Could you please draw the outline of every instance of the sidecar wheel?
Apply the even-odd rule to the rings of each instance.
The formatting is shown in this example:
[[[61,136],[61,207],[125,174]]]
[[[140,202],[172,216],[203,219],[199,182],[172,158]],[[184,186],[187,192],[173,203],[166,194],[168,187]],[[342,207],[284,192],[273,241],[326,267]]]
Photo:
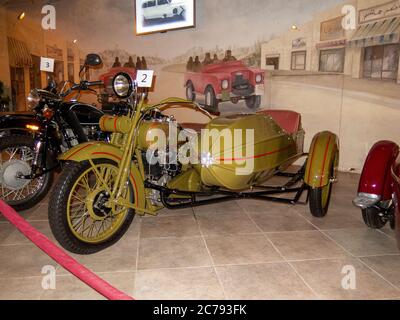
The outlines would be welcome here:
[[[327,215],[331,197],[332,189],[332,184],[330,181],[325,187],[319,188],[310,189],[309,194],[310,209],[311,213],[314,217],[321,218],[325,217]]]
[[[384,220],[380,215],[380,211],[378,208],[373,207],[362,210],[362,216],[365,223],[369,228],[374,229],[382,229],[386,224],[388,222]]]
[[[35,156],[34,141],[32,135],[11,135],[0,140],[0,199],[1,199],[18,211],[26,210],[30,209],[40,202],[47,194],[53,182],[54,176],[54,171],[49,172],[42,176],[33,180],[24,180],[16,178],[16,174],[20,173],[28,176],[31,172],[31,164]]]
[[[125,234],[132,222],[135,214],[134,210],[118,206],[111,208],[106,208],[107,197],[106,184],[112,189],[112,182],[119,169],[115,162],[103,159],[94,162],[98,172],[95,173],[89,162],[75,163],[70,163],[66,165],[50,199],[49,208],[49,222],[53,234],[62,247],[75,254],[88,255],[101,251],[114,244]],[[133,187],[129,184],[124,196],[126,200],[134,202]],[[102,179],[97,179],[98,173],[102,175]]]

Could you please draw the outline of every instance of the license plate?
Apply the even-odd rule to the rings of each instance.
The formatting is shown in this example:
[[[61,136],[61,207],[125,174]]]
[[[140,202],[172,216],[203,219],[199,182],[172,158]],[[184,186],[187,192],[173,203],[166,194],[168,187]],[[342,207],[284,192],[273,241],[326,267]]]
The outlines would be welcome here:
[[[223,101],[227,101],[230,100],[230,92],[228,91],[223,91],[222,94],[222,99]]]
[[[265,91],[265,89],[264,84],[260,84],[262,85],[256,85],[255,92],[256,95],[264,95]]]

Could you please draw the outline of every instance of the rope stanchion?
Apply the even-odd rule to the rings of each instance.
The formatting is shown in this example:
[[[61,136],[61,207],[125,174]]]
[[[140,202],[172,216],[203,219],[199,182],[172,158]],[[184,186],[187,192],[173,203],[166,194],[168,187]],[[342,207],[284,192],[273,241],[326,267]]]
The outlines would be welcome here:
[[[27,238],[56,262],[87,285],[109,300],[134,300],[133,298],[118,290],[105,281],[67,254],[52,242],[49,239],[34,228],[14,210],[2,201],[0,199],[0,213],[12,224]]]

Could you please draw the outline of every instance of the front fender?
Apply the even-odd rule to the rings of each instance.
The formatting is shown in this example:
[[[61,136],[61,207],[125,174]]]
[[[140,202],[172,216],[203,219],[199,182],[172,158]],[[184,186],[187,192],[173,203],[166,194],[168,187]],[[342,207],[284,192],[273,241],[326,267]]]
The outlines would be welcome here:
[[[305,183],[312,188],[320,188],[327,185],[332,177],[331,169],[334,168],[334,175],[336,175],[339,159],[339,140],[337,136],[330,132],[326,131],[317,134],[313,139],[310,149],[309,157],[308,157],[304,179]]]
[[[61,161],[67,161],[80,162],[89,160],[102,159],[107,159],[111,160],[115,162],[119,165],[121,161],[123,156],[123,152],[117,147],[111,144],[103,142],[87,142],[89,143],[84,143],[72,148],[58,158]],[[132,165],[130,178],[132,186],[134,189],[136,203],[137,207],[142,208],[146,208],[145,190],[142,176],[138,168],[134,165]]]
[[[382,200],[391,200],[393,192],[393,178],[391,175],[391,169],[397,158],[400,153],[399,147],[396,143],[389,141],[380,141],[373,146],[370,151],[365,162],[360,180],[358,192],[359,193],[371,194],[380,196]]]

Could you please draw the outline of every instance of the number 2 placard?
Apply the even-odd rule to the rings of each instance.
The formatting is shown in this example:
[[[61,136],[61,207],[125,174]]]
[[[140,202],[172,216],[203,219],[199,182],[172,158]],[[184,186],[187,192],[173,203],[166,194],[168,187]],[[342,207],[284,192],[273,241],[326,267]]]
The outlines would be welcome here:
[[[154,71],[152,70],[138,70],[137,72],[137,76],[136,80],[138,84],[138,87],[149,88],[151,88],[153,83],[153,79]]]

